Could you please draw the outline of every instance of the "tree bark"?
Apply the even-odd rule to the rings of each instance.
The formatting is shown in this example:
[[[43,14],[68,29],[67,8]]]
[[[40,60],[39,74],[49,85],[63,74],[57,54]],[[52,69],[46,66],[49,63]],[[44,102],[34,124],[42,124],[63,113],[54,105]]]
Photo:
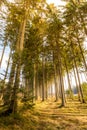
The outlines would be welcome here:
[[[4,77],[4,81],[5,81],[7,77],[8,71],[9,66],[11,57],[11,50],[9,56],[9,57],[7,65],[6,72]]]
[[[58,85],[57,82],[58,84],[57,79],[58,81],[57,77],[58,79],[57,73],[57,69],[55,63],[54,65],[54,78],[55,90],[55,97],[57,102],[58,100]]]
[[[58,42],[56,41],[57,50],[58,64],[58,72],[60,83],[61,97],[62,103],[61,101],[61,106],[65,106],[65,99],[64,86],[63,78],[62,69],[62,64],[61,60],[60,47]]]
[[[65,59],[64,58],[65,65],[67,76],[68,83],[70,94],[70,98],[73,99],[73,95],[71,86],[69,74],[67,66]]]
[[[19,59],[16,70],[15,80],[13,88],[13,90],[10,103],[9,110],[12,111],[13,114],[17,113],[17,97],[18,89],[20,81],[20,59]]]
[[[82,104],[83,103],[85,103],[83,95],[82,89],[80,81],[79,74],[77,66],[75,57],[73,44],[71,40],[71,48],[73,55],[73,59],[76,70],[77,75],[78,79],[79,87],[81,99]]]
[[[33,83],[33,102],[35,102],[36,96],[36,90],[35,92],[36,88],[36,64],[34,62],[34,70]]]
[[[73,68],[74,76],[76,84],[76,86],[78,94],[78,99],[80,102],[80,92],[78,84],[76,75],[74,67]]]
[[[0,69],[1,67],[1,66],[3,58],[5,51],[6,45],[4,45],[1,57],[0,62]]]
[[[14,59],[14,55],[13,57],[13,61],[10,74],[9,79],[9,80],[6,90],[4,97],[3,95],[4,105],[9,105],[11,99],[12,91],[13,84],[14,80],[15,72],[16,64]]]
[[[42,56],[42,78],[43,76],[42,81],[42,101],[46,100],[45,99],[45,65],[44,61],[45,63],[44,56]]]

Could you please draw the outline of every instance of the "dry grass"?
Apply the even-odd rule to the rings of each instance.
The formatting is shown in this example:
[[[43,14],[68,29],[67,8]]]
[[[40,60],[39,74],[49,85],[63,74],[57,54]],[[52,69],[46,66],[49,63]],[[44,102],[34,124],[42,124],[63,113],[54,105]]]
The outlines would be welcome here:
[[[76,101],[71,101],[73,100],[69,101],[68,102],[66,106],[67,107],[62,108],[58,107],[60,106],[60,103],[52,101],[38,102],[36,104],[32,110],[27,109],[23,111],[21,111],[21,115],[15,115],[15,119],[13,119],[12,115],[8,117],[1,117],[0,120],[0,130],[87,130],[87,104],[82,104]]]

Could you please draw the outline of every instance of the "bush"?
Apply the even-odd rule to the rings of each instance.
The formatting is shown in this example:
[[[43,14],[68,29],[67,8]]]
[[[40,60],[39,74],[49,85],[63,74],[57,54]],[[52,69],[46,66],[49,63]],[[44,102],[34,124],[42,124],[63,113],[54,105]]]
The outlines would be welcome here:
[[[84,93],[84,99],[87,100],[87,83],[85,81],[82,85],[83,95]]]

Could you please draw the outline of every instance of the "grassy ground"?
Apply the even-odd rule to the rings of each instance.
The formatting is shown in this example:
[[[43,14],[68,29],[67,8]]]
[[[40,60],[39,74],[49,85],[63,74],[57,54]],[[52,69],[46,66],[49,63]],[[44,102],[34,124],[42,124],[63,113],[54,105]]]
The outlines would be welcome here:
[[[20,115],[15,115],[15,120],[12,115],[7,117],[0,117],[0,130],[87,130],[87,104],[82,104],[76,101],[72,101],[72,100],[68,102],[65,108],[60,108],[60,103],[52,101],[38,102],[36,104],[32,110],[28,109],[27,110],[25,106],[24,109],[21,109]]]

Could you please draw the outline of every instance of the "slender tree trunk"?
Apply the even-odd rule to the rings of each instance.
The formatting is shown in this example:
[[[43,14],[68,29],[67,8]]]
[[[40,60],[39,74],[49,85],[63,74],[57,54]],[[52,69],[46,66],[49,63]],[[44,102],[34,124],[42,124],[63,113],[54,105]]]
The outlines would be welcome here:
[[[11,98],[10,107],[9,105],[9,110],[12,111],[13,114],[17,113],[17,95],[20,81],[20,61],[19,59],[16,70],[15,80],[13,88],[13,90]]]
[[[11,70],[9,78],[9,80],[6,90],[4,97],[3,95],[4,105],[9,105],[9,103],[11,99],[12,90],[14,79],[15,73],[15,69],[16,65],[14,59],[13,60],[14,62],[12,64]]]
[[[38,67],[36,63],[34,63],[34,71],[33,84],[33,95],[35,100],[39,99],[38,98],[39,89],[38,86],[39,82],[38,84],[39,80],[38,82]]]
[[[29,81],[27,77],[25,79],[25,87],[24,96],[25,100],[27,98],[28,100],[29,96]]]
[[[42,101],[46,100],[45,99],[45,65],[44,61],[45,63],[44,59],[44,55],[42,58],[42,71],[43,75],[42,78],[43,76],[42,81]]]
[[[62,103],[61,101],[61,106],[65,106],[65,99],[64,86],[63,76],[62,71],[62,67],[61,56],[59,43],[56,41],[57,50],[58,64],[58,72],[60,83],[61,97]]]
[[[51,81],[51,90],[50,88],[51,92],[51,99],[53,96],[53,86]]]
[[[61,100],[62,100],[61,106],[65,106],[65,100],[64,87],[63,78],[62,73],[61,66],[59,70],[60,83],[61,96]]]
[[[85,103],[83,95],[82,87],[81,86],[79,74],[78,69],[76,63],[75,64],[76,69],[78,80],[79,86],[81,97],[82,104],[83,103]]]
[[[39,92],[40,98],[42,101],[42,83],[39,83]]]
[[[87,75],[84,71],[84,75],[87,82]]]
[[[11,50],[9,56],[9,57],[7,65],[6,72],[4,77],[4,81],[5,81],[7,77],[8,71],[9,66],[11,57]]]
[[[74,76],[76,84],[76,86],[78,94],[78,99],[80,102],[80,92],[78,84],[76,75],[74,67],[73,68]]]
[[[6,45],[4,45],[1,57],[0,62],[0,68],[2,63],[2,62],[5,51]]]
[[[35,93],[36,87],[36,64],[34,62],[34,71],[33,84],[33,101],[35,101],[36,97],[36,91]]]
[[[38,100],[38,83],[39,85],[38,80],[38,64],[36,64],[36,76],[35,80],[36,78],[36,83],[35,90],[36,100]]]
[[[10,52],[8,61],[6,70],[5,75],[3,81],[3,94],[2,93],[3,96],[2,95],[3,98],[4,99],[3,95],[4,96],[5,96],[5,88],[6,90],[5,86],[6,88],[5,81],[7,77],[8,70],[10,61],[11,56],[11,52]]]
[[[84,100],[84,99],[82,90],[80,81],[79,74],[77,66],[75,57],[73,44],[71,40],[71,47],[73,55],[74,59],[73,57],[75,67],[76,69],[76,71],[78,79],[79,87],[81,99],[82,103],[86,102]]]
[[[46,70],[45,77],[45,83],[46,81],[45,86],[45,97],[47,101],[48,98],[48,74]],[[45,68],[47,67],[46,65]]]
[[[56,101],[58,101],[58,85],[57,82],[58,84],[57,79],[58,81],[57,77],[58,79],[57,74],[57,69],[55,63],[54,65],[54,79],[55,89],[55,93]]]
[[[87,71],[87,66],[85,58],[83,53],[82,48],[80,44],[79,38],[77,37],[78,42],[80,50],[83,60],[85,67],[86,73]]]
[[[73,99],[73,95],[71,86],[69,74],[66,62],[64,59],[65,63],[65,65],[67,76],[68,83],[70,94],[70,98]]]
[[[48,74],[47,67],[48,69],[47,63],[47,59],[45,57],[44,61],[45,59],[44,67],[45,65],[45,98],[47,101],[48,95]]]

